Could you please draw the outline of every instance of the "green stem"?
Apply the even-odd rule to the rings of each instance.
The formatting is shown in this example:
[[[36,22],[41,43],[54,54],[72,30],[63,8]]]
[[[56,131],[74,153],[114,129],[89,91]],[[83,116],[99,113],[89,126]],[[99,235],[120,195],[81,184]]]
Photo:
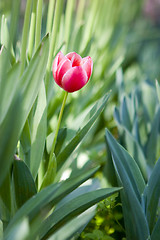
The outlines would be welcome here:
[[[62,104],[59,116],[57,125],[55,133],[53,142],[50,155],[49,162],[50,162],[52,157],[55,150],[56,141],[57,141],[58,132],[59,130],[62,117],[65,105],[68,94],[68,92],[65,92],[65,93]]]
[[[56,1],[56,3],[54,19],[52,31],[51,38],[49,53],[47,66],[46,71],[45,81],[46,87],[46,93],[48,93],[49,78],[51,69],[52,61],[53,61],[53,57],[56,41],[57,35],[58,35],[57,33],[59,28],[61,16],[61,14],[63,3],[62,5],[63,1],[64,0],[60,0]]]
[[[26,56],[26,50],[27,46],[28,34],[29,29],[30,17],[31,10],[32,4],[32,0],[27,0],[27,3],[25,13],[24,23],[22,37],[21,55],[21,66],[20,75],[22,75],[25,68]]]
[[[50,32],[48,33],[50,33],[52,28],[53,16],[54,10],[55,0],[50,0],[49,2],[48,9],[47,22],[46,33]]]
[[[43,0],[38,0],[37,11],[36,26],[35,41],[35,50],[37,50],[39,44],[41,39],[41,26],[42,16],[42,12]]]
[[[31,17],[31,21],[30,28],[29,37],[28,52],[28,56],[29,60],[31,59],[33,52],[34,41],[35,33],[36,17],[36,16],[37,0],[33,0],[33,5]]]

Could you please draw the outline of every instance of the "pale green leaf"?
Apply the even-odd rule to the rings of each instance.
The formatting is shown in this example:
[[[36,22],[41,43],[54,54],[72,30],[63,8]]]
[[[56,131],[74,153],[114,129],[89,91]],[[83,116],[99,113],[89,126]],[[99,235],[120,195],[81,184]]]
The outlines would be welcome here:
[[[30,162],[30,168],[32,175],[34,179],[36,178],[39,166],[42,159],[45,143],[46,134],[47,128],[47,109],[46,96],[44,82],[42,81],[39,93],[38,92],[37,104],[35,112],[33,119],[32,131],[31,136],[31,143]]]

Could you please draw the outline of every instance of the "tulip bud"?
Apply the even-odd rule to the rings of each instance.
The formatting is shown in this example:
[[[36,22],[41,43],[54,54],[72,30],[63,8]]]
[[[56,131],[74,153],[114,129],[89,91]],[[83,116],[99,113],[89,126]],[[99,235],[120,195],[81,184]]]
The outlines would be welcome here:
[[[64,56],[60,51],[55,58],[53,64],[52,70],[54,79],[57,84],[66,91],[69,92],[74,92],[79,90],[85,85],[86,85],[90,77],[92,72],[93,64],[91,57],[88,56],[84,58],[81,58],[81,56],[74,52],[68,53],[68,54]]]

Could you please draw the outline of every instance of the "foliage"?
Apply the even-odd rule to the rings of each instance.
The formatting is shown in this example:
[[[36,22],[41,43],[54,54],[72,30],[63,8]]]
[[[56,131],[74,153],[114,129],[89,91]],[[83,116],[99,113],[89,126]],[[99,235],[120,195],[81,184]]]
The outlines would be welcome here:
[[[112,155],[112,159],[119,185],[124,189],[121,193],[121,198],[127,239],[156,239],[159,233],[159,217],[158,204],[160,195],[159,188],[159,168],[160,158],[158,161],[159,153],[159,140],[160,134],[159,130],[160,122],[160,108],[158,96],[156,93],[159,87],[158,82],[156,86],[143,82],[141,85],[134,89],[134,91],[128,96],[121,95],[120,102],[121,104],[119,108],[115,108],[115,118],[118,123],[118,127],[120,136],[119,140],[123,146],[119,145],[107,129],[106,131],[106,140]],[[147,101],[148,96],[152,96],[151,101]],[[126,151],[123,147],[124,147],[128,150]],[[121,87],[123,82],[121,81]]]
[[[159,22],[151,12],[146,12],[146,6],[150,1],[121,0],[52,0],[48,1],[38,0],[1,0],[0,7],[0,158],[0,238],[9,240],[46,239],[52,240],[83,239],[130,239],[148,239],[157,240],[159,236],[160,223],[159,210],[160,120],[160,87],[158,79],[160,75],[159,68]],[[85,88],[68,96],[61,124],[57,119],[65,93],[54,83],[51,71],[54,58],[60,50],[65,54],[75,51],[83,57],[91,56],[93,60],[93,71],[92,76]]]

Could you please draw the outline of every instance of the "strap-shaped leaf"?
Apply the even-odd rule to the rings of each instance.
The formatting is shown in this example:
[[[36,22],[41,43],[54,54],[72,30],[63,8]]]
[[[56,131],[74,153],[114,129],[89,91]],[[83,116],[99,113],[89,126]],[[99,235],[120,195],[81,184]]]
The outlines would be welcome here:
[[[13,177],[15,196],[16,204],[19,209],[29,198],[36,194],[36,187],[32,176],[27,166],[23,161],[19,160],[14,160],[13,165]]]
[[[36,98],[42,81],[44,76],[48,57],[48,35],[43,40],[34,56],[30,62],[30,63],[19,82],[17,94],[16,93],[12,99],[12,102],[6,116],[1,124],[0,129],[0,142],[3,143],[0,149],[0,166],[1,164],[0,173],[0,184],[1,184],[9,168],[12,161],[18,139],[26,121],[27,117]],[[14,81],[15,76],[14,74],[12,80]]]
[[[159,217],[154,227],[153,231],[151,235],[151,240],[158,240],[160,235],[160,217]]]
[[[33,119],[32,132],[31,139],[31,143],[30,162],[30,169],[34,179],[36,178],[39,166],[42,159],[44,148],[46,135],[47,127],[47,106],[46,99],[45,86],[43,81],[42,81],[39,93],[38,92],[37,104],[35,112]]]
[[[3,81],[1,85],[0,103],[0,124],[4,119],[12,103],[12,102],[16,96],[18,89],[19,85],[19,80],[18,75],[19,77],[20,66],[19,62],[15,64],[8,73],[6,77],[7,77],[7,81]]]
[[[109,94],[106,94],[105,96],[96,103],[89,113],[90,118],[86,125],[81,129],[77,132],[76,136],[72,138],[68,145],[62,151],[57,157],[58,169],[60,169],[64,163],[66,159],[67,159],[77,146],[82,140],[94,123],[104,108],[109,97]]]
[[[131,134],[126,128],[125,131],[125,140],[127,148],[128,151],[135,160],[143,175],[144,179],[148,180],[147,179],[147,166],[145,157],[143,152],[138,142]]]
[[[48,35],[46,35],[40,45],[37,51],[31,61],[28,67],[22,76],[21,81],[21,85],[22,91],[21,93],[23,97],[23,110],[21,114],[22,114],[22,129],[28,115],[35,100],[37,96],[43,79],[45,74],[46,66],[48,58],[49,42],[48,44],[49,40]]]
[[[160,104],[160,86],[157,80],[156,81],[156,89],[159,102]]]
[[[134,233],[137,233],[131,238],[133,239],[142,240],[146,240],[149,236],[149,231],[147,222],[141,205],[141,193],[143,192],[145,185],[144,180],[138,167],[135,161],[127,152],[122,146],[118,144],[111,134],[110,134],[108,130],[106,130],[106,138],[111,151],[113,160],[115,167],[116,172],[119,180],[124,189],[124,192],[122,200],[123,208],[125,209],[125,213],[129,212],[131,216],[129,220],[125,218],[125,221],[131,221],[130,224],[126,223],[126,227],[129,226],[133,225],[135,230],[134,229]],[[131,231],[128,228],[127,231]]]
[[[87,193],[81,195],[73,199],[65,204],[60,208],[59,208],[52,213],[39,227],[37,231],[38,236],[42,239],[45,239],[62,226],[74,217],[78,215],[98,202],[102,200],[119,191],[121,188],[107,188],[105,189],[101,189]]]
[[[63,182],[59,183],[53,184],[47,187],[30,199],[19,209],[6,229],[5,234],[7,240],[9,235],[10,237],[10,233],[15,225],[16,224],[22,219],[27,216],[31,220],[37,216],[40,212],[41,211],[51,204],[51,207],[61,200],[64,197],[73,190],[92,176],[99,168],[100,167],[96,167],[96,168],[90,170],[73,178],[70,178]]]
[[[146,147],[146,157],[149,165],[152,167],[154,166],[156,159],[156,154],[157,146],[158,142],[157,141],[159,132],[160,122],[160,106],[157,110],[157,111],[153,120],[150,134],[148,138],[148,140],[145,147]]]
[[[52,235],[51,236],[48,240],[54,240],[56,239],[65,240],[74,238],[75,236],[80,234],[91,220],[94,216],[96,213],[96,206],[94,206],[84,212],[78,216],[77,216],[72,220],[68,222],[62,227]]]
[[[156,213],[159,200],[160,194],[160,157],[159,159],[154,167],[154,168],[149,180],[144,192],[144,198],[146,202],[146,214],[150,230],[152,232],[156,219]]]
[[[145,186],[144,178],[143,177],[138,166],[135,161],[123,147],[119,144],[118,143],[109,132],[106,128],[106,139],[107,141],[113,157],[114,158],[114,162],[116,169],[116,170],[120,176],[121,180],[126,179],[126,183],[128,179],[128,190],[130,184],[130,191],[133,191],[139,201],[141,200],[141,193],[143,193]],[[125,179],[124,177],[125,175]]]
[[[132,128],[131,118],[130,111],[129,112],[127,101],[130,101],[130,99],[125,96],[124,96],[122,100],[122,102],[120,110],[120,115],[122,124],[129,130],[133,129]]]

